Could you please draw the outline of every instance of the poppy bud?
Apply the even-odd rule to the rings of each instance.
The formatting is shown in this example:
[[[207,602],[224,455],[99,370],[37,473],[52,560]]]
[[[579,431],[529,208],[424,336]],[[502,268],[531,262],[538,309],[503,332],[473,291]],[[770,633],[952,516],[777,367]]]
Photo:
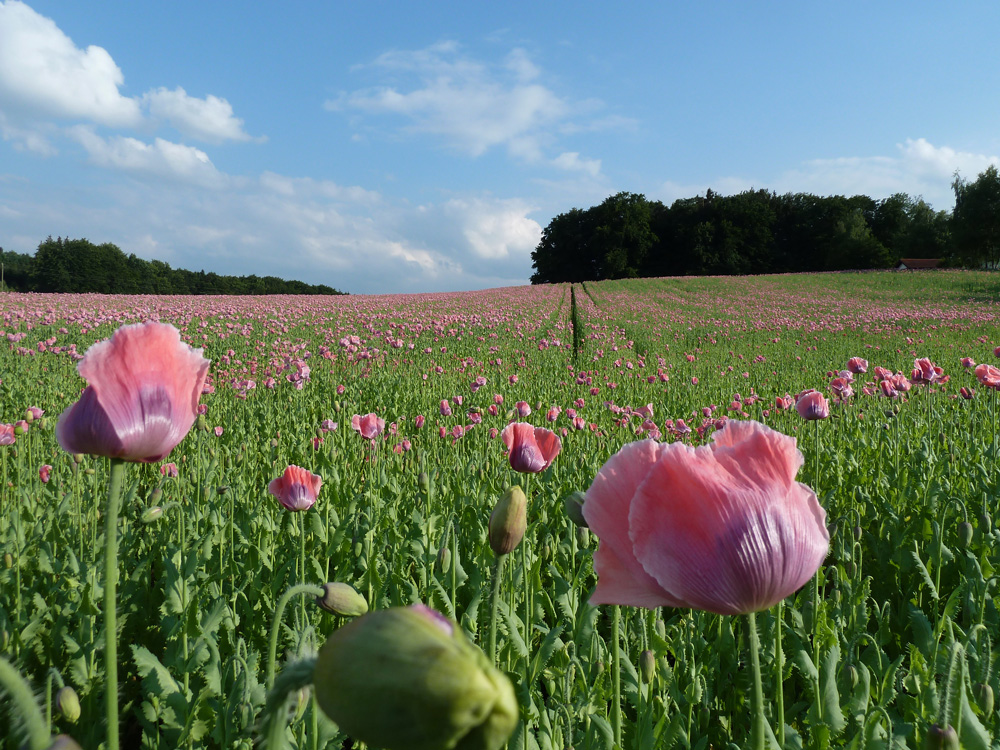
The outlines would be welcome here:
[[[61,734],[52,739],[52,743],[48,746],[48,750],[82,750],[77,742],[67,735]]]
[[[647,649],[641,652],[639,659],[639,671],[642,682],[649,684],[652,680],[654,675],[656,664],[655,656],[651,650]]]
[[[199,414],[197,418],[197,428],[204,432],[208,431],[207,419],[206,421],[205,415]]]
[[[163,515],[163,508],[157,505],[148,508],[143,511],[141,518],[142,523],[148,524],[156,521]]]
[[[510,681],[500,673],[452,622],[421,604],[408,607],[376,611],[354,620],[333,633],[319,653],[314,673],[315,696],[321,709],[348,735],[371,746],[405,750],[434,750],[460,747],[466,750],[500,750],[518,723],[518,704]]]
[[[13,557],[11,553],[8,552],[3,555],[4,564],[6,569],[9,569],[13,567]]]
[[[583,507],[585,496],[583,492],[575,491],[565,498],[564,503],[566,513],[570,520],[578,527],[587,527],[587,523],[583,515]]]
[[[857,668],[853,664],[846,666],[846,672],[849,683],[852,690],[858,685],[860,677]]]
[[[71,723],[75,723],[79,718],[81,714],[81,709],[78,695],[72,686],[63,686],[57,693],[55,697],[55,704],[58,711],[65,719]]]
[[[490,517],[489,524],[489,545],[496,555],[508,554],[516,548],[521,541],[526,530],[526,509],[527,499],[521,487],[516,485],[507,490],[497,503]]]
[[[578,527],[576,530],[578,543],[581,548],[585,548],[589,547],[590,537],[589,529],[584,527]]]
[[[443,574],[447,574],[450,569],[451,561],[451,552],[449,548],[445,547],[439,549],[436,560],[436,564],[439,571]]]
[[[968,548],[973,538],[974,532],[973,525],[965,520],[958,525],[958,531],[959,547],[964,550]]]
[[[929,730],[925,740],[924,746],[925,750],[959,750],[960,746],[955,729],[950,724],[944,729],[937,724],[933,724]]]
[[[84,454],[76,453],[78,454],[73,454],[73,459],[76,464],[79,464],[83,462],[84,458]]]
[[[357,617],[364,614],[368,611],[368,605],[364,597],[349,584],[337,582],[331,582],[322,586],[324,592],[323,596],[316,599],[318,605],[326,611],[336,615],[347,617]]]
[[[654,623],[654,629],[656,633],[661,639],[665,639],[666,635],[665,623],[662,618],[657,618]]]
[[[162,496],[162,488],[156,487],[152,492],[149,499],[149,502],[154,505],[158,504]]]
[[[994,706],[994,693],[992,687],[987,683],[976,683],[973,687],[973,692],[978,706],[986,717],[992,717]]]

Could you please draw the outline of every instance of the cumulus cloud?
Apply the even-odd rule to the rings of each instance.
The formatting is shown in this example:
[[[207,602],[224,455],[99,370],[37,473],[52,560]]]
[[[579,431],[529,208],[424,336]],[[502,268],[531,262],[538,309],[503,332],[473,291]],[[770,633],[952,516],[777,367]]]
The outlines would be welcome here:
[[[17,0],[9,0],[0,4],[0,107],[9,114],[17,112],[32,117],[53,117],[67,119],[81,119],[113,127],[135,126],[143,119],[138,102],[121,94],[120,89],[124,82],[123,73],[106,50],[95,45],[80,50],[53,22]]]
[[[252,139],[243,129],[243,120],[235,117],[230,103],[225,99],[210,95],[204,98],[190,97],[182,87],[171,90],[161,87],[146,93],[143,98],[153,118],[168,122],[184,135],[204,141],[216,143],[228,140],[247,141]]]
[[[408,81],[408,85],[378,86],[346,93],[326,103],[327,109],[373,115],[397,115],[408,119],[408,132],[431,134],[442,138],[450,147],[477,157],[493,147],[505,146],[512,155],[530,161],[541,160],[544,146],[570,117],[578,112],[578,107],[538,82],[541,72],[523,49],[515,49],[500,64],[489,64],[463,56],[456,42],[444,42],[421,50],[409,51],[394,50],[381,55],[370,65],[357,69]]]
[[[754,188],[763,188],[779,192],[805,192],[821,195],[848,195],[863,194],[878,199],[902,192],[914,197],[921,196],[937,210],[950,210],[954,204],[954,194],[951,185],[955,172],[972,179],[990,165],[1000,165],[1000,156],[958,150],[948,146],[936,146],[922,137],[898,143],[893,155],[853,156],[809,160],[794,168],[777,175],[755,179],[731,176],[717,178],[710,182],[682,184],[670,181],[662,183],[653,196],[668,204],[675,199],[703,195],[708,188],[723,194],[731,194]]]
[[[141,175],[149,175],[198,184],[207,187],[221,187],[228,179],[217,170],[205,152],[193,147],[156,138],[151,145],[135,138],[118,136],[104,139],[87,126],[77,126],[69,130],[70,135],[85,148],[92,162],[102,167],[117,169]]]
[[[561,169],[569,171],[581,171],[595,178],[599,176],[601,171],[601,160],[581,158],[579,152],[565,152],[553,159],[552,164]]]
[[[446,218],[460,228],[468,248],[475,257],[488,260],[522,259],[530,255],[541,239],[542,227],[526,215],[532,211],[531,206],[520,200],[488,201],[481,198],[466,199],[451,199],[444,204],[442,210]]]

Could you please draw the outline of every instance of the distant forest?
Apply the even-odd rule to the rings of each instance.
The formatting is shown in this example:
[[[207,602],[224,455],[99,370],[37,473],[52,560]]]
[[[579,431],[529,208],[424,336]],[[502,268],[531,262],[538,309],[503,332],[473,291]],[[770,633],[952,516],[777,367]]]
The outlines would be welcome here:
[[[954,177],[956,201],[954,212],[934,211],[924,200],[901,193],[877,201],[865,195],[821,197],[803,193],[778,195],[761,189],[724,197],[709,190],[704,197],[676,200],[669,207],[638,194],[622,192],[587,210],[575,208],[552,219],[532,256],[534,271],[532,283],[570,282],[635,277],[751,274],[889,268],[903,259],[940,259],[942,264],[995,269],[1000,261],[1000,175],[992,165],[973,182]]]
[[[325,285],[313,285],[298,281],[288,281],[272,276],[230,276],[172,268],[169,264],[157,260],[147,261],[132,254],[127,255],[112,243],[96,245],[85,239],[54,239],[50,236],[38,246],[34,255],[0,250],[0,260],[3,264],[3,288],[14,291],[78,293],[210,295],[255,295],[276,294],[335,295],[344,293]]]

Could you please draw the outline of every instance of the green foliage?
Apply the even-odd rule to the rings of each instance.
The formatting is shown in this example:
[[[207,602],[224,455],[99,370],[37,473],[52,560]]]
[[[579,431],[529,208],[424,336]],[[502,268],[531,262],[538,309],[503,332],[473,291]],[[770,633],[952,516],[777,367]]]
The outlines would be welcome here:
[[[326,285],[313,285],[298,281],[288,281],[270,276],[222,276],[211,272],[174,269],[168,264],[158,260],[147,261],[132,254],[127,255],[112,243],[96,245],[85,239],[54,238],[50,236],[38,246],[34,256],[0,250],[0,259],[4,264],[4,280],[7,290],[69,293],[235,295],[296,294],[334,295],[342,293]]]
[[[1000,172],[995,165],[990,165],[975,181],[969,182],[956,174],[953,184],[956,202],[952,220],[952,230],[958,255],[968,265],[997,269],[1000,265]]]

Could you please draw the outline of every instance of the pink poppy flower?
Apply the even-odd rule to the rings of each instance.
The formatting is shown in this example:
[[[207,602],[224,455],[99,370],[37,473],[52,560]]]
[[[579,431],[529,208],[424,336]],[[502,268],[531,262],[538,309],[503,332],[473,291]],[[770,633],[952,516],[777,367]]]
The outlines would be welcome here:
[[[13,445],[15,441],[14,425],[10,424],[0,424],[0,446]]]
[[[975,394],[975,390],[962,386],[959,392],[961,397],[966,400],[971,400]]]
[[[808,421],[818,420],[828,418],[830,413],[829,409],[829,405],[823,394],[817,391],[812,390],[802,394],[800,398],[795,402],[796,409],[800,417]]]
[[[210,361],[181,341],[179,331],[169,324],[150,322],[145,324],[122,326],[110,339],[92,345],[78,366],[79,374],[89,382],[80,399],[63,412],[56,428],[58,443],[69,453],[95,454],[137,462],[158,462],[168,455],[189,431],[197,416],[197,404],[204,387]]]
[[[854,394],[851,383],[845,378],[841,377],[837,377],[832,380],[830,384],[831,391],[836,399],[841,400],[845,400],[852,397]]]
[[[972,368],[976,366],[976,362],[970,357],[963,357],[960,361],[962,366],[965,368]]]
[[[520,418],[525,418],[530,415],[532,411],[529,405],[524,401],[517,401],[515,407],[517,412]]]
[[[868,361],[859,357],[853,357],[848,360],[847,367],[848,371],[854,374],[862,374],[867,372],[868,366]]]
[[[169,477],[178,477],[178,468],[176,463],[170,462],[161,465],[159,469],[162,476]]]
[[[890,398],[895,398],[899,396],[899,393],[891,380],[881,380],[879,383],[880,390],[883,396]]]
[[[39,469],[39,476],[40,480],[44,483],[48,483],[50,476],[52,466],[47,464],[43,464]]]
[[[416,429],[421,429],[424,425],[425,421],[425,417],[422,415],[418,415],[415,417],[414,424]]]
[[[446,399],[440,401],[439,411],[442,416],[452,416],[452,411],[449,403]]]
[[[276,497],[282,506],[291,511],[302,511],[307,510],[315,504],[322,484],[321,477],[312,473],[305,469],[295,465],[289,465],[283,475],[271,481],[268,486],[269,493]]]
[[[825,512],[810,488],[794,480],[804,461],[795,440],[754,421],[730,421],[712,436],[712,444],[695,448],[679,442],[662,444],[646,440],[627,444],[601,468],[587,492],[582,514],[600,541],[593,560],[599,581],[589,603],[655,607],[666,606],[698,609],[728,615],[764,610],[795,592],[812,577],[828,553],[829,543]]]
[[[988,387],[1000,389],[1000,369],[991,365],[983,363],[977,366],[974,371],[976,377],[980,384]]]
[[[214,433],[216,437],[221,437],[224,432],[224,428],[221,426],[218,426],[214,427]]]
[[[936,367],[928,358],[920,358],[914,360],[914,367],[912,371],[911,378],[912,382],[917,383],[932,383],[940,379],[943,374],[942,368]]]
[[[363,437],[370,440],[382,433],[385,428],[385,420],[372,413],[363,416],[355,415],[352,418],[352,428],[356,431]]]
[[[30,423],[36,420],[41,418],[45,412],[41,408],[32,406],[33,407],[28,407],[25,413],[25,420]]]
[[[539,473],[549,467],[561,449],[561,442],[556,434],[547,429],[520,422],[516,422],[506,425],[500,436],[509,451],[509,463],[515,471],[523,473]]]

